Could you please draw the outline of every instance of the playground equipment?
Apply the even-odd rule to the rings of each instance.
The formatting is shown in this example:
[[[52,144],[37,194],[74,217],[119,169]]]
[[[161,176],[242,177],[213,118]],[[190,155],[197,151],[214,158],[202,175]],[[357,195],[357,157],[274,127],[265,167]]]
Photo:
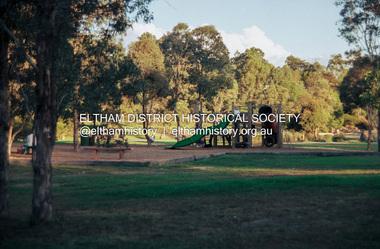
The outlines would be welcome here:
[[[234,112],[234,114],[236,114],[248,117],[248,120],[245,122],[241,121],[237,121],[233,123],[233,127],[236,131],[237,135],[233,137],[233,139],[232,146],[236,148],[245,148],[252,147],[252,137],[239,131],[243,130],[241,129],[255,128],[253,124],[252,123],[252,119],[250,118],[252,114],[252,105],[250,104],[247,105],[247,112],[242,110],[246,108],[239,108],[234,106],[234,103],[232,103],[232,109]]]
[[[262,128],[266,129],[268,132],[269,130],[268,134],[264,135],[263,136],[263,142],[265,146],[270,147],[271,147],[278,142],[278,123],[276,122],[271,122],[267,120],[268,121],[262,122]],[[268,115],[273,113],[273,111],[271,107],[267,105],[265,105],[259,108],[259,114],[263,114]]]
[[[187,146],[200,140],[207,135],[211,133],[215,130],[219,130],[221,128],[223,129],[227,127],[229,123],[228,121],[224,121],[226,122],[221,122],[221,123],[215,126],[209,127],[202,129],[199,130],[198,134],[196,134],[191,137],[178,142],[172,146],[170,147],[165,147],[165,149],[172,149]]]
[[[248,148],[252,147],[252,136],[246,133],[240,132],[243,129],[254,129],[256,125],[252,123],[251,117],[253,112],[253,108],[251,104],[248,104],[246,108],[235,108],[234,103],[232,103],[232,109],[235,115],[244,115],[249,118],[245,120],[236,120],[231,124],[236,131],[236,135],[232,137],[232,147],[239,148]],[[261,127],[270,132],[262,136],[262,144],[268,147],[272,147],[274,144],[278,144],[278,148],[282,148],[282,138],[281,123],[273,122],[266,121],[261,123]],[[165,149],[173,149],[190,145],[194,143],[198,142],[206,136],[212,134],[214,130],[225,129],[229,125],[230,121],[224,121],[219,124],[214,126],[201,129],[196,134],[191,137],[178,142],[172,146],[168,147],[165,147]],[[259,114],[264,114],[268,115],[273,113],[273,107],[277,107],[277,113],[281,113],[281,103],[277,106],[272,106],[264,105],[259,108]],[[209,146],[217,146],[217,137],[217,135],[210,136],[210,140]],[[229,141],[227,136],[227,141],[229,142],[229,146],[231,146],[231,141]],[[224,138],[223,140],[223,146],[224,144]],[[245,111],[241,111],[244,109]]]

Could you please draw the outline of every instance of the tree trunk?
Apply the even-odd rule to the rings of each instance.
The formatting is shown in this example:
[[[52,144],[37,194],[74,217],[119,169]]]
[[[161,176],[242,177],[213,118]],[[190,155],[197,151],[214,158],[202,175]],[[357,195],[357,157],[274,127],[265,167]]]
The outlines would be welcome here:
[[[378,152],[380,152],[380,107],[378,110],[378,119],[377,134],[378,132],[377,136],[378,148]]]
[[[143,100],[142,98],[142,103],[143,113],[145,116],[146,117],[147,113],[147,106],[146,108],[147,103],[146,98],[145,91],[143,91],[142,96]],[[148,147],[152,146],[151,145],[151,141],[149,137],[149,135],[150,134],[146,133],[145,137],[147,141]],[[146,118],[146,120],[146,121],[143,122],[143,129],[147,129],[148,131],[149,123]]]
[[[80,83],[76,82],[74,90],[74,96],[73,101],[74,105],[73,109],[73,124],[74,126],[73,137],[74,151],[79,151],[79,122],[78,111],[77,109],[79,105],[79,84]]]
[[[10,125],[8,141],[8,154],[10,157],[11,153],[11,148],[14,140],[17,135],[18,134],[22,131],[26,124],[26,122],[23,122],[21,126],[17,131],[13,132],[14,123],[14,119],[11,119],[10,121]]]
[[[9,208],[8,201],[9,189],[8,191],[9,183],[9,166],[8,145],[9,127],[10,123],[9,102],[9,94],[8,61],[8,52],[9,38],[7,34],[0,29],[0,118],[0,184],[0,218],[6,218],[9,214]]]
[[[12,133],[14,125],[14,120],[12,119],[10,119],[9,123],[8,138],[8,156],[11,156],[11,149],[13,140],[12,139]]]
[[[371,149],[371,145],[372,129],[372,117],[373,111],[372,106],[369,106],[367,109],[368,123],[369,121],[368,128],[368,134],[367,147],[367,151],[370,151]]]
[[[36,152],[36,157],[33,162],[34,178],[34,184],[32,204],[32,211],[31,222],[40,222],[52,220],[52,173],[51,156],[55,140],[56,131],[57,115],[56,86],[52,76],[53,60],[53,49],[55,32],[53,31],[54,27],[54,16],[56,6],[54,1],[44,0],[37,5],[39,17],[37,17],[39,21],[36,46],[37,46],[37,79],[36,92],[37,98],[35,118],[36,135],[37,139]]]
[[[174,113],[177,114],[177,121],[176,119],[177,123],[177,129],[180,129],[181,121],[180,123],[180,118],[178,116],[177,108],[175,107]],[[178,133],[178,130],[177,133],[177,142],[179,142],[181,140],[182,134]]]
[[[149,122],[147,120],[143,122],[143,129],[146,129],[146,133],[145,137],[147,141],[148,145],[149,148],[151,145],[151,140],[148,133]],[[142,112],[146,115],[145,111]],[[143,109],[145,109],[144,107]]]
[[[73,119],[74,130],[73,131],[73,137],[74,151],[79,151],[79,135],[78,137],[79,129],[79,125],[78,112],[76,108],[75,108],[73,112],[74,112]]]
[[[367,151],[370,151],[371,149],[371,140],[372,132],[371,127],[369,127],[368,132],[367,147]]]

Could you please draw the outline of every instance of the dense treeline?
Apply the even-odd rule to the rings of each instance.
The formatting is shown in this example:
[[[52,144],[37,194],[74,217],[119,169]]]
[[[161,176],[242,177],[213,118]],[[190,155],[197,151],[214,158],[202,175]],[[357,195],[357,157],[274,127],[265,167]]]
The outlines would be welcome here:
[[[132,59],[140,70],[143,83],[139,80],[128,80],[128,89],[137,89],[126,96],[134,96],[124,101],[130,101],[123,106],[134,105],[129,111],[139,111],[139,103],[141,111],[155,113],[171,111],[177,113],[189,113],[194,112],[194,103],[201,100],[204,107],[203,112],[217,113],[230,111],[232,101],[237,105],[245,105],[250,102],[253,106],[282,104],[283,112],[301,114],[301,122],[297,125],[293,124],[292,128],[312,133],[334,131],[342,127],[344,123],[344,115],[343,106],[339,96],[339,88],[348,70],[348,62],[343,60],[340,55],[333,55],[326,68],[317,62],[312,64],[292,56],[288,57],[284,66],[276,67],[264,59],[264,54],[260,49],[252,47],[243,53],[236,53],[233,58],[228,58],[229,53],[218,32],[213,26],[203,26],[190,31],[186,24],[181,23],[157,41],[153,35],[147,33],[143,34],[138,41],[130,45],[127,57]]]
[[[202,102],[203,112],[214,113],[230,113],[232,101],[237,106],[243,106],[250,102],[253,106],[282,104],[283,113],[301,114],[299,123],[288,123],[287,129],[311,134],[310,137],[317,138],[319,132],[335,132],[344,125],[357,126],[365,129],[368,125],[368,110],[360,108],[360,95],[364,90],[365,75],[374,68],[367,63],[368,58],[352,52],[345,60],[341,55],[332,55],[328,65],[324,66],[316,62],[310,63],[290,55],[282,67],[275,67],[265,59],[263,51],[253,47],[242,53],[236,52],[234,58],[229,58],[229,52],[220,35],[214,26],[209,25],[190,30],[187,24],[180,23],[158,40],[151,33],[144,33],[125,50],[115,37],[102,34],[95,35],[85,32],[70,41],[75,51],[71,61],[73,66],[60,73],[69,75],[72,80],[59,85],[58,89],[59,103],[59,115],[65,120],[74,120],[74,134],[78,131],[78,113],[115,113],[119,112],[140,113],[171,113],[186,114],[194,112],[195,103]],[[19,67],[18,74],[23,77],[14,77],[11,105],[15,105],[11,120],[17,120],[15,129],[23,127],[29,117],[27,113],[33,112],[33,97],[31,93],[30,66]],[[19,92],[25,88],[30,89],[22,92],[30,94],[26,100]],[[30,106],[26,112],[25,99]],[[144,122],[144,128],[148,128],[151,124]],[[76,145],[79,138],[75,137]]]

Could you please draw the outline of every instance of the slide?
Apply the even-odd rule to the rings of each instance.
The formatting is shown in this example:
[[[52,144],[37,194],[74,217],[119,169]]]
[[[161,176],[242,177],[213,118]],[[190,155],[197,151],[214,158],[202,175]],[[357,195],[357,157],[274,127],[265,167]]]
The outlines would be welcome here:
[[[219,130],[221,127],[222,129],[226,128],[229,123],[228,121],[224,121],[219,124],[218,125],[202,129],[199,133],[191,137],[178,142],[172,146],[170,147],[165,147],[165,149],[173,149],[181,147],[187,146],[198,141],[204,137],[204,136],[208,135],[211,131],[215,130]]]

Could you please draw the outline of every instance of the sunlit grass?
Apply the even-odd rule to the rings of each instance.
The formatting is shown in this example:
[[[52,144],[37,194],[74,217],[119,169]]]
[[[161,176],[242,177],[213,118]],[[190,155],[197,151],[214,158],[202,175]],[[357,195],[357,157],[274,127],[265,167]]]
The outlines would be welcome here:
[[[285,148],[287,146],[304,148],[317,149],[330,149],[335,150],[333,149],[340,150],[359,150],[363,151],[367,150],[367,143],[365,142],[340,142],[332,143],[314,142],[310,142],[308,143],[296,143],[284,144]],[[371,151],[376,151],[378,150],[378,146],[377,142],[372,142],[371,145]]]
[[[31,227],[28,222],[31,209],[33,174],[31,165],[12,165],[10,169],[10,196],[11,218],[5,222],[0,223],[0,248],[179,248],[253,248],[302,248],[378,248],[380,244],[378,226],[380,219],[378,212],[380,196],[380,164],[378,156],[321,157],[315,156],[244,155],[231,155],[188,163],[141,168],[118,166],[81,166],[65,165],[53,167],[54,218],[52,222]]]

